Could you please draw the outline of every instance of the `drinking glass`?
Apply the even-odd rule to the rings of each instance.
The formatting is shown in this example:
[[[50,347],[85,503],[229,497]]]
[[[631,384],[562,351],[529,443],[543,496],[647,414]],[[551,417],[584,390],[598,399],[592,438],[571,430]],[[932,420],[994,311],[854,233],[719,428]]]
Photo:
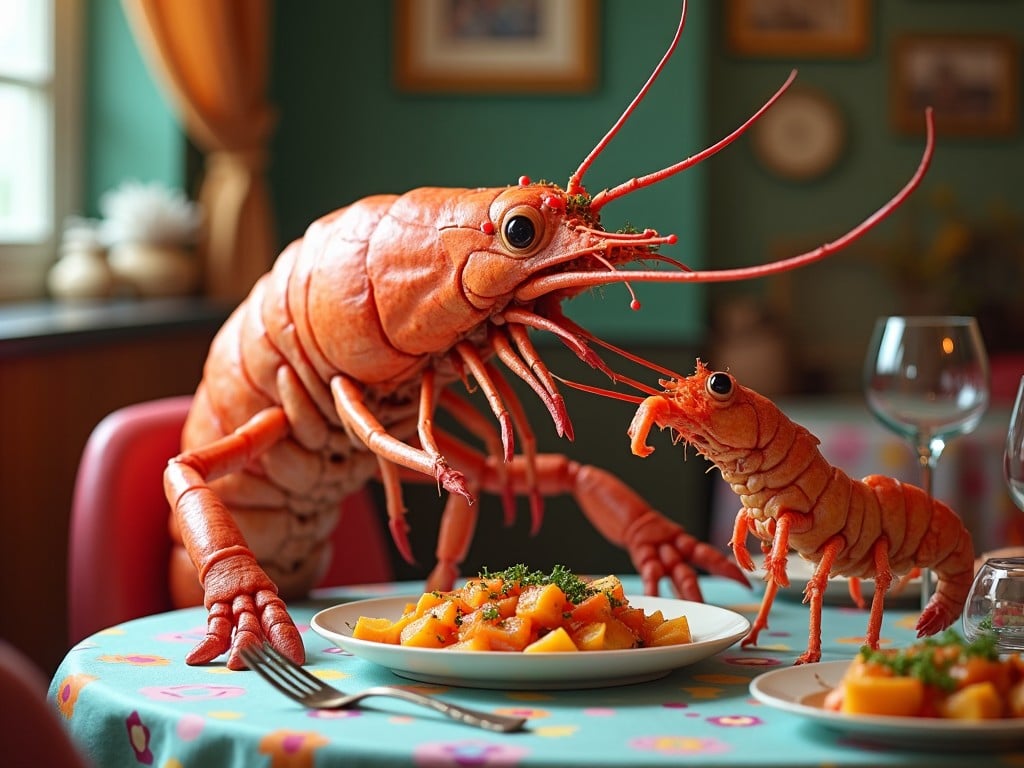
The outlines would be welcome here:
[[[1024,558],[991,558],[979,569],[967,598],[962,619],[963,633],[969,641],[985,634],[995,634],[997,648],[1003,652],[1024,651]]]
[[[933,473],[947,442],[976,428],[986,410],[989,399],[989,365],[980,330],[974,317],[962,316],[888,316],[877,320],[865,360],[864,388],[869,409],[884,426],[908,440],[916,451],[921,474],[921,488],[932,499]],[[922,610],[930,597],[930,577],[927,569],[922,569],[921,590]]]

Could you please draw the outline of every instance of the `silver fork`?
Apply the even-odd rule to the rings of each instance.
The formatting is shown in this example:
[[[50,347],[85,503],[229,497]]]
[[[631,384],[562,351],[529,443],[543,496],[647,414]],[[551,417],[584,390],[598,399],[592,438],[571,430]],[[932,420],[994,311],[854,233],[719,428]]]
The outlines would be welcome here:
[[[248,666],[266,680],[275,688],[306,707],[318,709],[346,709],[367,697],[376,696],[390,697],[429,708],[456,721],[488,730],[502,732],[520,731],[528,718],[505,716],[466,708],[398,687],[388,686],[374,686],[353,694],[347,694],[329,685],[282,655],[266,642],[262,647],[250,646],[242,649],[241,654]]]

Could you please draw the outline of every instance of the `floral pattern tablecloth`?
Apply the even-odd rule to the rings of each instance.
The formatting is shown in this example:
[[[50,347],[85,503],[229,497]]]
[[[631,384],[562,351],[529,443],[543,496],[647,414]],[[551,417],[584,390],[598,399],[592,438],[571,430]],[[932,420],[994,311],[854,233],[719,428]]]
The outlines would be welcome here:
[[[828,729],[758,703],[747,691],[752,678],[765,671],[791,664],[807,643],[807,608],[796,599],[779,596],[759,648],[733,648],[653,682],[607,688],[563,691],[499,691],[417,684],[336,649],[307,626],[316,611],[345,600],[419,592],[420,584],[403,583],[346,588],[292,608],[307,650],[309,670],[349,691],[379,683],[408,685],[472,707],[529,716],[528,733],[499,734],[480,731],[389,700],[371,700],[373,708],[348,711],[308,711],[291,702],[251,672],[228,671],[222,661],[191,668],[182,659],[204,632],[205,612],[196,608],[139,619],[100,632],[71,648],[52,680],[49,696],[77,743],[96,766],[219,767],[380,766],[659,766],[687,764],[713,766],[967,765],[977,763],[977,757],[889,748]],[[868,613],[851,608],[828,606],[823,617],[823,661],[852,658],[861,644]],[[761,593],[718,578],[702,579],[706,601],[754,617]],[[885,644],[906,645],[913,641],[916,611],[889,610],[881,633]],[[986,765],[1021,765],[1024,753],[985,755]],[[626,589],[636,595],[638,579],[626,576]]]

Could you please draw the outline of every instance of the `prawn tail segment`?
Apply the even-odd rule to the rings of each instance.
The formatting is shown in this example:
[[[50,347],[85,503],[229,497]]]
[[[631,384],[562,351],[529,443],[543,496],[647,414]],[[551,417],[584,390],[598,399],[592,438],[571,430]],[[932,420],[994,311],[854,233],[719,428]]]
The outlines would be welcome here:
[[[961,614],[974,578],[974,547],[971,535],[955,512],[939,500],[931,500],[932,521],[919,551],[919,565],[932,568],[937,578],[935,591],[922,613],[917,625],[918,637],[931,636],[950,626]],[[926,509],[929,501],[922,490],[914,489],[920,492],[920,505]]]

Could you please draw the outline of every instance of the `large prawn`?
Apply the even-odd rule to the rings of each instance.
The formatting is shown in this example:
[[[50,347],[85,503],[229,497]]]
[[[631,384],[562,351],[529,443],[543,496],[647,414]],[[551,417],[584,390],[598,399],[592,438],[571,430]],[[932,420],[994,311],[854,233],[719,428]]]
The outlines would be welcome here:
[[[529,496],[533,531],[540,526],[542,496],[570,492],[589,520],[608,540],[627,549],[648,593],[656,595],[660,578],[668,577],[679,596],[701,599],[693,566],[747,582],[737,564],[650,508],[635,492],[608,472],[554,454],[540,455],[520,404],[493,361],[498,360],[531,387],[551,415],[558,435],[572,439],[573,429],[562,395],[528,335],[530,330],[552,333],[590,365],[620,380],[593,349],[596,344],[630,357],[587,333],[561,313],[560,302],[592,287],[629,281],[687,283],[744,279],[783,271],[821,260],[860,236],[896,208],[922,179],[933,149],[931,122],[924,156],[913,178],[882,208],[843,237],[803,255],[757,267],[717,271],[649,269],[621,270],[621,265],[638,260],[671,261],[656,251],[676,238],[650,230],[611,232],[600,227],[600,211],[612,201],[678,173],[729,145],[780,97],[796,73],[739,129],[694,156],[591,196],[583,185],[584,174],[639,103],[675,50],[685,23],[685,2],[675,36],[653,73],[615,124],[572,174],[565,189],[546,182],[482,189],[417,189],[401,195],[377,195],[360,200],[313,223],[302,238],[288,246],[215,337],[183,434],[183,452],[166,468],[165,485],[177,545],[170,568],[175,604],[206,603],[209,632],[187,658],[188,663],[204,663],[229,650],[228,667],[241,668],[240,648],[265,639],[297,662],[305,659],[302,643],[283,600],[307,594],[330,556],[328,538],[339,517],[339,500],[376,477],[383,484],[390,529],[399,552],[411,561],[400,483],[404,478],[435,482],[448,493],[429,588],[450,588],[474,533],[476,493],[502,494],[508,518],[517,494]],[[438,408],[453,414],[485,447],[481,452],[446,434],[433,423]],[[497,421],[497,428],[449,385],[473,379]]]
[[[652,427],[667,428],[714,464],[742,501],[730,545],[739,564],[750,571],[755,567],[745,543],[750,533],[763,542],[766,587],[759,612],[743,645],[755,644],[766,623],[778,587],[789,585],[786,567],[790,547],[816,566],[804,592],[810,604],[809,645],[796,663],[817,662],[820,658],[821,609],[828,578],[837,574],[875,580],[865,643],[877,649],[886,593],[895,577],[921,567],[934,568],[938,586],[917,622],[918,636],[931,635],[947,627],[960,615],[974,577],[974,551],[971,535],[956,514],[945,503],[929,498],[923,490],[877,474],[856,481],[826,462],[817,447],[819,442],[808,430],[787,418],[772,401],[737,383],[728,372],[713,372],[699,361],[695,375],[661,382],[665,391],[643,399],[628,430],[634,455],[647,456],[653,451],[645,442]]]

